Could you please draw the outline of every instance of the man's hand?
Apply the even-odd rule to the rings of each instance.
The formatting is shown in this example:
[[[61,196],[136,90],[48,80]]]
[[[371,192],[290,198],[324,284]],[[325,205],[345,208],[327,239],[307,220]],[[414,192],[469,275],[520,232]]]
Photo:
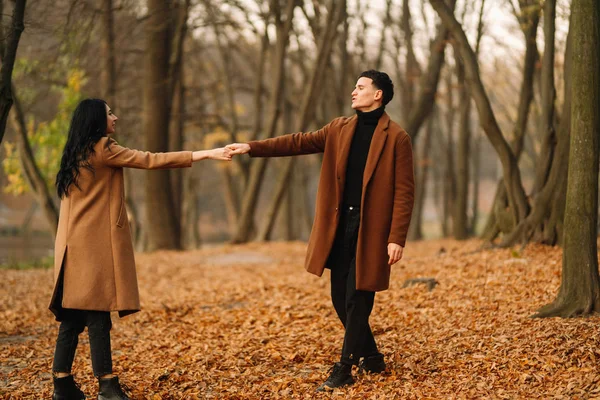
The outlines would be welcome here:
[[[234,143],[226,146],[226,148],[230,150],[232,152],[229,154],[234,155],[245,154],[249,152],[251,148],[250,147],[247,143]]]
[[[388,246],[388,250],[389,260],[387,264],[392,265],[399,261],[402,257],[403,253],[403,247],[398,244],[394,243],[389,243]]]

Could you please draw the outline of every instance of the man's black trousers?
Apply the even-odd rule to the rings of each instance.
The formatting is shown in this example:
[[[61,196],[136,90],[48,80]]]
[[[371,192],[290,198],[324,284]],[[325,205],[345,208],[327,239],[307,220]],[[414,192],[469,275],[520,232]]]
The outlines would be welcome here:
[[[331,295],[333,304],[337,314],[345,328],[344,342],[342,349],[341,362],[347,364],[357,364],[360,358],[379,354],[368,320],[374,304],[375,292],[356,290],[356,252],[360,219],[360,212],[358,207],[347,207],[343,208],[334,243],[328,264],[331,269]]]

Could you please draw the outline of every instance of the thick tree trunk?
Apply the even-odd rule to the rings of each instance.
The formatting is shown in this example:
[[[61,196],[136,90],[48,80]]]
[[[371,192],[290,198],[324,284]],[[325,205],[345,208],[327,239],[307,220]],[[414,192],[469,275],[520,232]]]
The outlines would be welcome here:
[[[15,0],[13,7],[13,11],[10,28],[6,29],[2,28],[2,32],[0,32],[0,46],[2,66],[0,68],[0,143],[2,142],[4,135],[10,110],[13,104],[12,89],[12,75],[18,47],[21,35],[24,30],[24,19],[26,0]]]
[[[534,317],[548,317],[553,316],[570,317],[600,312],[600,278],[598,272],[597,233],[598,209],[598,173],[600,126],[600,47],[600,4],[595,0],[573,0],[571,31],[573,35],[573,67],[571,133],[568,178],[564,227],[564,244],[561,287],[554,302],[540,309]]]
[[[146,133],[146,147],[149,151],[156,152],[168,151],[169,145],[169,60],[170,56],[169,45],[170,40],[168,26],[169,18],[164,17],[170,13],[168,0],[148,0],[148,8],[146,54],[146,77],[144,91],[144,129]],[[174,213],[175,208],[171,194],[171,182],[169,170],[160,170],[146,172],[146,231],[148,236],[147,249],[151,251],[159,249],[175,249],[180,248],[180,235],[179,222]]]

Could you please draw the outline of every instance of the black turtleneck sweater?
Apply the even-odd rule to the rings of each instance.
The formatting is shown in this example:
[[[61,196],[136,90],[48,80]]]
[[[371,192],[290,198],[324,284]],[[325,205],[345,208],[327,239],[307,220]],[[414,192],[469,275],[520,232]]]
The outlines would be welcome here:
[[[383,106],[375,110],[368,112],[357,111],[358,120],[355,132],[352,141],[347,165],[345,186],[343,200],[343,204],[347,206],[361,206],[361,201],[364,170],[366,163],[373,134],[380,118],[384,112]]]

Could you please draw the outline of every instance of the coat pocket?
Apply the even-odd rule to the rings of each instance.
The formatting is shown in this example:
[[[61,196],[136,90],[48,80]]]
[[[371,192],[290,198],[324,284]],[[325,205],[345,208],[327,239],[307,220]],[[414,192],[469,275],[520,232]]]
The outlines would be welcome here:
[[[126,216],[125,203],[123,198],[121,198],[120,207],[118,218],[116,223],[117,227],[122,228],[125,220],[126,220]]]

